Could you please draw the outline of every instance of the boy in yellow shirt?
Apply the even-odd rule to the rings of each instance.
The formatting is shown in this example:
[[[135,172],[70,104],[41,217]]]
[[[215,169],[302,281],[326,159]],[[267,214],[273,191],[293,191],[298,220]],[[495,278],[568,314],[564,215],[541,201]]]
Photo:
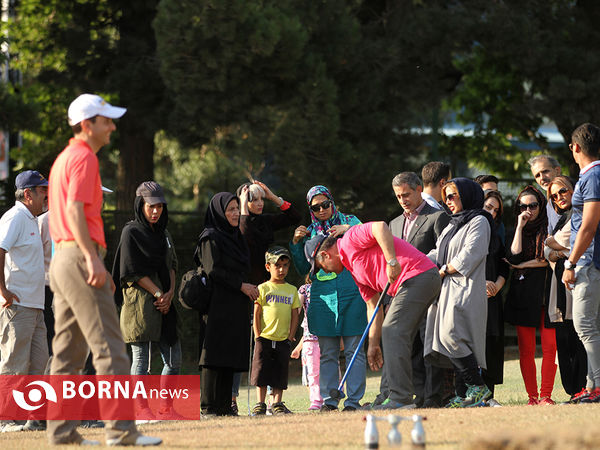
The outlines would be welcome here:
[[[258,286],[259,296],[254,303],[254,320],[255,346],[252,364],[251,384],[257,386],[257,402],[252,411],[253,416],[266,414],[266,407],[265,400],[268,386],[272,386],[274,402],[272,407],[274,415],[292,413],[282,401],[283,390],[287,389],[289,360],[291,351],[291,342],[294,341],[299,318],[300,303],[297,288],[285,281],[290,265],[291,258],[288,250],[279,245],[268,250],[265,255],[266,269],[271,275],[270,280]]]

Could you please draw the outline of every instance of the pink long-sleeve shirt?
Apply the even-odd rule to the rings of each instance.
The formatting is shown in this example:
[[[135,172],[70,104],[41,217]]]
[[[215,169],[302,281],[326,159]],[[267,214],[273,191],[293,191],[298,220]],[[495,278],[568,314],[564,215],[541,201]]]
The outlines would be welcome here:
[[[337,242],[337,246],[342,264],[350,271],[364,300],[368,300],[378,293],[382,292],[388,280],[386,270],[387,261],[372,232],[372,222],[352,226]],[[394,237],[394,244],[396,252],[396,256],[401,268],[401,272],[398,278],[390,287],[387,293],[391,296],[395,296],[401,285],[407,280],[436,267],[429,258],[404,240]]]

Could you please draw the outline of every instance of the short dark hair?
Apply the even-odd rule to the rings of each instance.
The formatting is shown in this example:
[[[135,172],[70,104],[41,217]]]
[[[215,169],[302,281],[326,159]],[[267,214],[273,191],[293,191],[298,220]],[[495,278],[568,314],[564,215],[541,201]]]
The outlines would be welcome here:
[[[499,210],[494,221],[499,224],[501,222],[501,218],[503,214],[503,199],[501,194],[497,191],[491,190],[486,190],[488,191],[484,191],[484,204],[487,199],[492,198],[496,199],[498,201],[499,205]]]
[[[445,163],[437,161],[427,163],[422,169],[421,177],[424,184],[426,186],[434,185],[438,183],[443,179],[449,180],[450,176],[450,166]]]
[[[323,241],[319,249],[319,251],[326,251],[333,247],[341,236],[336,236],[330,235]]]
[[[407,184],[411,189],[416,190],[417,186],[421,186],[422,188],[422,183],[420,179],[416,173],[412,172],[402,172],[395,176],[392,181],[392,186],[399,186],[403,184]]]
[[[490,174],[481,174],[483,175],[479,175],[473,180],[476,182],[480,185],[491,182],[498,184],[499,183],[499,179],[495,176]]]
[[[572,143],[577,143],[585,155],[595,157],[599,155],[600,145],[600,128],[594,124],[588,123],[584,123],[575,129],[572,134],[571,139]]]
[[[81,133],[82,129],[81,122],[83,121],[81,121],[76,124],[72,126],[71,126],[73,134],[74,135]],[[83,120],[89,120],[93,123],[95,123],[96,119],[99,116],[97,115],[94,116]]]

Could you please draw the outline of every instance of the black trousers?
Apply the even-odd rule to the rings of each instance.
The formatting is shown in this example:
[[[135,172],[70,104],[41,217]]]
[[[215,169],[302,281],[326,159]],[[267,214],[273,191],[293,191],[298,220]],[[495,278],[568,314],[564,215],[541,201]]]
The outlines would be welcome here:
[[[451,358],[451,361],[455,368],[455,377],[456,375],[455,384],[456,394],[461,397],[466,397],[467,385],[473,385],[480,386],[485,384],[480,374],[478,364],[474,354],[472,354],[462,358]]]
[[[574,328],[572,320],[566,320],[562,323],[557,324],[556,331],[557,350],[561,379],[565,392],[571,396],[579,392],[586,386],[587,364],[587,357],[585,349]]]
[[[232,388],[234,371],[232,368],[210,367],[203,367],[201,373],[201,409],[203,414],[214,414],[222,416],[231,414]]]

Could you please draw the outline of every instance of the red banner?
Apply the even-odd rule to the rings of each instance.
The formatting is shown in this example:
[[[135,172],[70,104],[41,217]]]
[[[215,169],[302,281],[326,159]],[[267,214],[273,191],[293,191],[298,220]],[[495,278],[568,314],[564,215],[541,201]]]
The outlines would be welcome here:
[[[196,375],[97,376],[71,375],[24,376],[12,375],[0,375],[0,420],[24,420],[29,419],[50,420],[200,420],[200,377]]]

